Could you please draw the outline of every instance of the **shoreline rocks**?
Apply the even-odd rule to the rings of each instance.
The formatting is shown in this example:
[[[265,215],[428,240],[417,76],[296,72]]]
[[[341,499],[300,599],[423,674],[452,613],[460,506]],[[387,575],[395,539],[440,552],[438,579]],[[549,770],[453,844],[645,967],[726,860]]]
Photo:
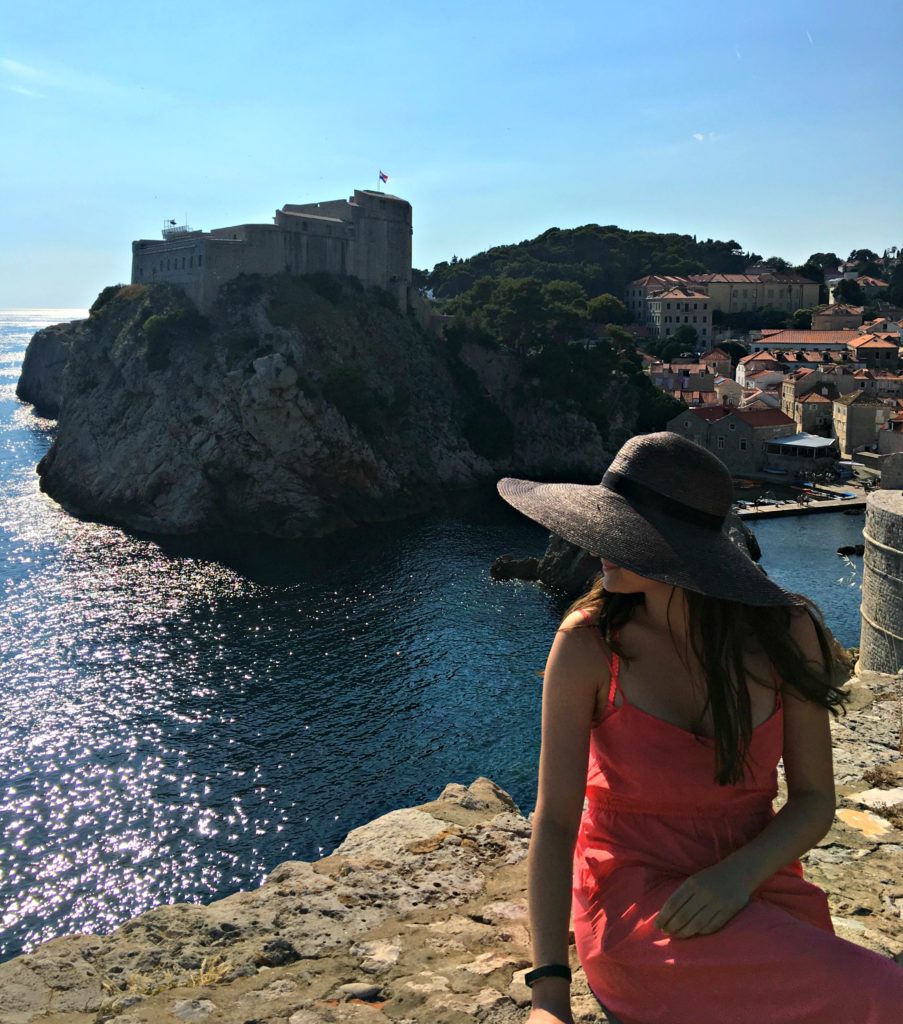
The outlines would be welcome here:
[[[26,351],[16,389],[17,397],[33,405],[39,415],[55,418],[59,415],[62,399],[64,373],[73,339],[87,321],[82,320],[67,324],[54,325],[37,332],[32,339]]]
[[[174,1024],[180,1020],[230,1024],[461,1024],[523,1024],[531,996],[522,979],[530,964],[525,865],[532,825],[503,790],[486,778],[466,786],[451,782],[434,801],[390,812],[355,830],[330,855],[315,862],[286,862],[275,869],[262,887],[208,904],[159,906],[107,934],[58,938],[0,966],[0,1021],[7,1024]],[[849,713],[833,724],[839,807],[832,831],[804,858],[807,876],[828,891],[836,930],[842,937],[903,961],[903,882],[898,871],[903,851],[901,724],[903,677],[864,673],[853,679]],[[582,1024],[601,1020],[571,948],[573,1016]]]

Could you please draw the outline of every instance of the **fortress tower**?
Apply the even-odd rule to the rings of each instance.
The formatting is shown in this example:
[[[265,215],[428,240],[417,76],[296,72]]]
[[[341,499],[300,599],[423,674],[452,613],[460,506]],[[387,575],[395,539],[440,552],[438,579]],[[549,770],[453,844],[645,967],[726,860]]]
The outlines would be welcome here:
[[[299,205],[288,204],[275,213],[273,224],[243,224],[203,232],[172,226],[164,229],[162,240],[139,240],[132,242],[132,284],[166,282],[182,286],[203,312],[213,307],[220,286],[242,273],[274,274],[283,272],[302,274],[324,271],[358,277],[366,287],[378,285],[394,295],[403,313],[408,308],[411,271],[412,208],[408,202],[393,195],[357,189],[349,199]]]

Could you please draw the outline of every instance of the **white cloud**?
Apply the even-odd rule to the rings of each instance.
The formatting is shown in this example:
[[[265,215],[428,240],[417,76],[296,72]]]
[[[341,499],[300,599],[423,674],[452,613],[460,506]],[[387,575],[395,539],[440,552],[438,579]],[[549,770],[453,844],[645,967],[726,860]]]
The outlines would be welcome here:
[[[45,98],[44,94],[77,93],[92,95],[106,101],[154,102],[162,99],[165,95],[154,90],[147,90],[115,82],[97,73],[59,65],[45,68],[36,67],[8,58],[0,58],[0,79],[6,78],[6,88],[33,98]],[[42,94],[35,91],[34,86],[41,86]]]
[[[0,59],[0,66],[6,73],[15,77],[28,79],[33,81],[46,80],[46,75],[37,69],[13,60],[7,59]]]
[[[7,87],[9,91],[21,95],[31,98],[43,98],[42,94],[35,91],[19,85],[13,85]]]
[[[702,133],[694,133],[692,137],[699,142],[703,142],[705,139],[705,135]]]

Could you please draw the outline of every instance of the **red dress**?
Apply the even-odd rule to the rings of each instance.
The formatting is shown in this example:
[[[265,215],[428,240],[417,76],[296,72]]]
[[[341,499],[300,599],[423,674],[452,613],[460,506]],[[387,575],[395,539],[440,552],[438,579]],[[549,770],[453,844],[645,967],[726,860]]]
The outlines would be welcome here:
[[[605,713],[591,732],[586,809],[581,820],[574,858],[573,919],[577,952],[591,990],[621,1024],[902,1024],[903,1020],[903,970],[891,960],[835,936],[824,891],[804,880],[799,860],[787,865],[760,886],[747,904],[725,927],[715,933],[687,938],[670,937],[652,924],[663,904],[687,877],[717,862],[756,836],[773,816],[772,802],[777,792],[777,765],[783,746],[783,712],[779,693],[773,714],[753,731],[745,779],[738,785],[720,786],[713,781],[714,744],[627,703],[618,684],[618,657],[611,656],[611,685]]]

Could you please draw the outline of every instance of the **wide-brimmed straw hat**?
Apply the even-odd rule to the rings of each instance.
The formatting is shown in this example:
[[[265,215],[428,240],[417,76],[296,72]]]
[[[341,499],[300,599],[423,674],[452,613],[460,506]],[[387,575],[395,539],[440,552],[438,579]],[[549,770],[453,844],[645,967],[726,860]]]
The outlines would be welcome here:
[[[599,484],[542,483],[506,477],[497,484],[499,493],[508,503],[555,534],[597,556],[640,575],[714,597],[752,605],[795,605],[801,600],[774,583],[724,530],[733,499],[731,476],[722,462],[704,448],[672,432],[661,432],[633,437],[620,448]]]

